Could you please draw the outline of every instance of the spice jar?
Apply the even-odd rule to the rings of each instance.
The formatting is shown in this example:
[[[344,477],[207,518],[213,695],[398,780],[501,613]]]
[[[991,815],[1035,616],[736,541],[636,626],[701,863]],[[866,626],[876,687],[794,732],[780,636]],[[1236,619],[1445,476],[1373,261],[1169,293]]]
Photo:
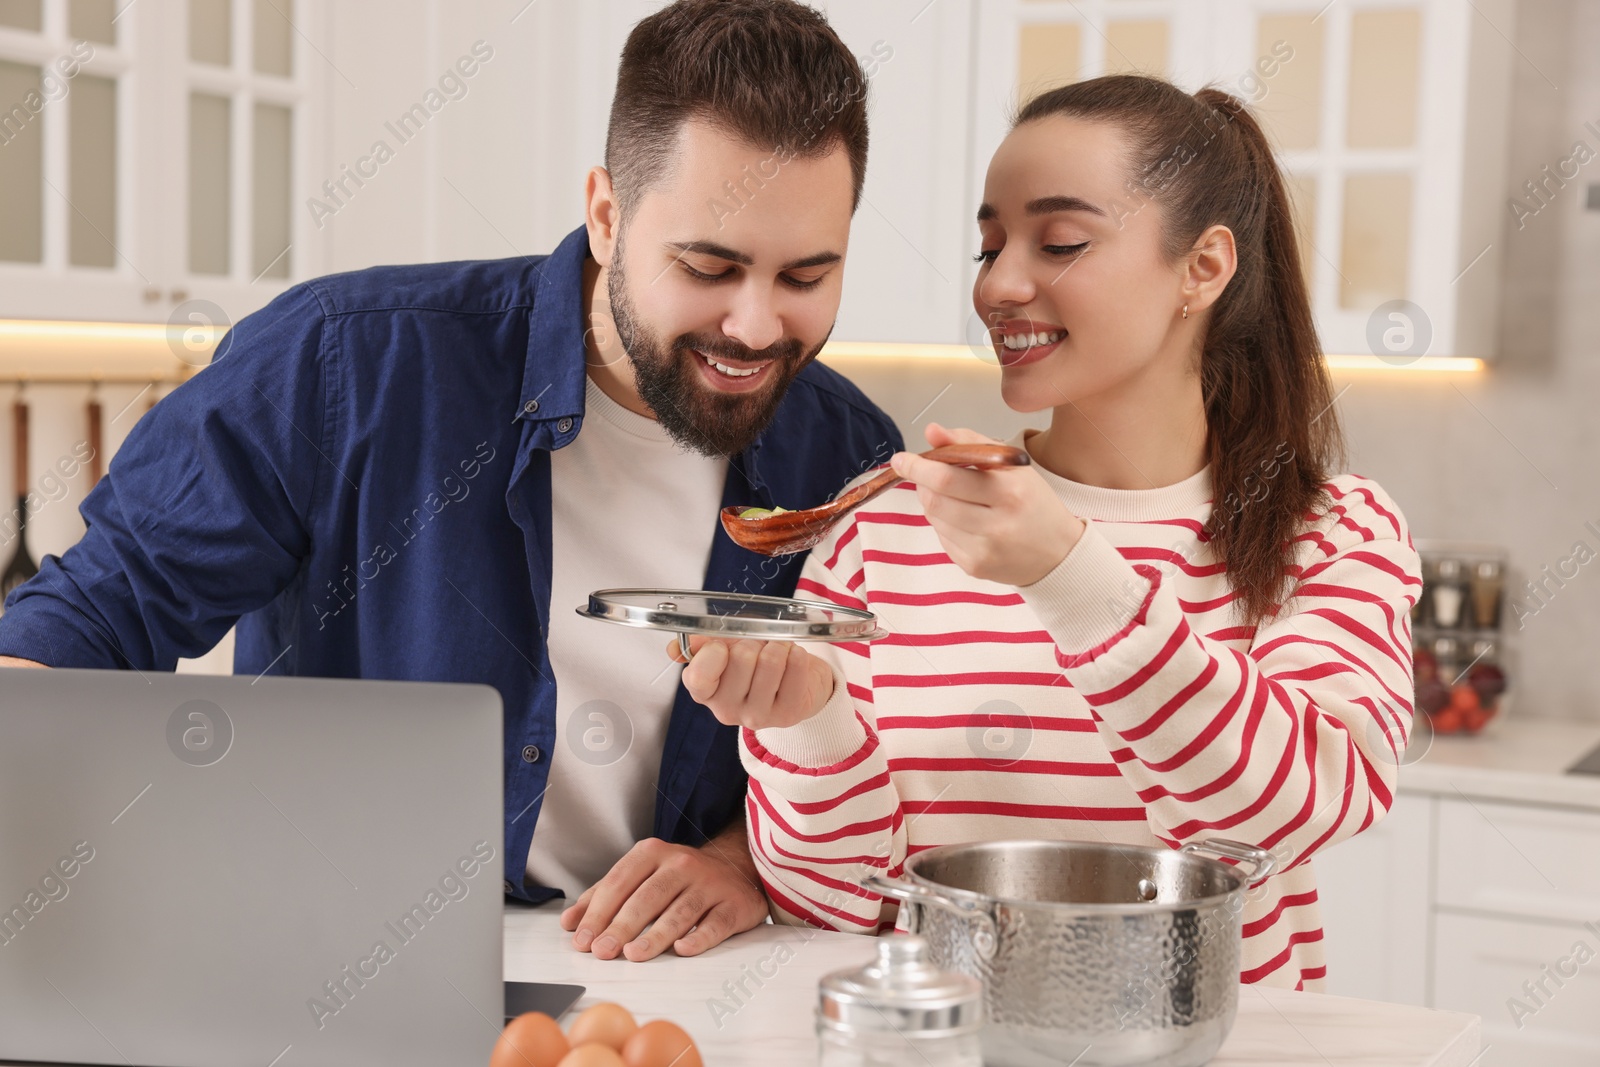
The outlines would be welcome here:
[[[1481,560],[1473,566],[1470,584],[1470,590],[1473,626],[1485,630],[1498,628],[1503,586],[1503,571],[1501,563],[1496,560]]]
[[[1444,558],[1438,561],[1435,572],[1435,580],[1429,593],[1431,619],[1435,627],[1454,630],[1462,625],[1467,591],[1460,559]]]
[[[926,939],[916,935],[892,934],[877,938],[877,957],[863,968],[832,973],[820,981],[816,1024],[823,1067],[895,1067],[906,1064],[930,1067],[983,1067],[979,1036],[983,1020],[982,984],[971,976],[943,971],[931,963]]]

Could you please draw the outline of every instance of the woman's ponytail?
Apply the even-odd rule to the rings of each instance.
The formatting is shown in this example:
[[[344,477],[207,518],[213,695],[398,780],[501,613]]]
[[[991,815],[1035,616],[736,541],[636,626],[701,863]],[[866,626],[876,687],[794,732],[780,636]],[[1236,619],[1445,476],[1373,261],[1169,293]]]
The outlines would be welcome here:
[[[1200,368],[1214,496],[1213,515],[1206,532],[1227,568],[1247,621],[1255,624],[1275,614],[1287,593],[1292,542],[1322,498],[1327,475],[1341,457],[1341,437],[1312,316],[1286,184],[1262,128],[1241,100],[1210,87],[1191,96],[1160,79],[1121,74],[1069,85],[1034,98],[1018,116],[1017,125],[1055,114],[1115,123],[1126,131],[1133,145],[1135,176],[1159,175],[1159,181],[1132,181],[1163,208],[1165,251],[1174,260],[1188,254],[1204,230],[1219,223],[1232,230],[1238,255],[1235,274],[1210,310]]]

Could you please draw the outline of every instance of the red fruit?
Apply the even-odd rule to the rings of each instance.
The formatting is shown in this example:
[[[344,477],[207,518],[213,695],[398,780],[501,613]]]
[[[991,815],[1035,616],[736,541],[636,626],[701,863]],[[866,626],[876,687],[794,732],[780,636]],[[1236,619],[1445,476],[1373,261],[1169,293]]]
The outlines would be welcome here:
[[[1464,712],[1480,708],[1481,702],[1476,689],[1468,683],[1458,683],[1451,689],[1450,698],[1450,707]]]
[[[1439,734],[1447,734],[1456,732],[1462,728],[1464,724],[1462,710],[1452,706],[1430,716],[1430,721],[1435,732]]]
[[[1479,663],[1468,672],[1468,680],[1486,705],[1492,703],[1492,699],[1504,693],[1507,687],[1507,679],[1503,670],[1497,665],[1486,663]]]
[[[1431,715],[1444,709],[1450,703],[1450,689],[1436,679],[1418,684],[1416,688],[1416,700],[1418,708]]]

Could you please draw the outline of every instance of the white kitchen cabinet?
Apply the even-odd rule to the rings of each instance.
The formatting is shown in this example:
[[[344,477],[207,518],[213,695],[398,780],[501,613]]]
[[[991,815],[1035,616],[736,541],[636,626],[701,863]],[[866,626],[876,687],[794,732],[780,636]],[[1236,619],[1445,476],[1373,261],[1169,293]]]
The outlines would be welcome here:
[[[603,162],[604,140],[620,50],[632,25],[661,4],[610,2],[448,5],[439,0],[404,0],[377,26],[362,4],[336,7],[333,59],[359,87],[331,82],[331,168],[353,161],[381,137],[396,142],[385,126],[478,41],[493,53],[422,135],[396,149],[394,159],[332,215],[321,219],[330,270],[354,269],[375,263],[543,254],[581,222],[586,170]],[[845,295],[833,336],[841,340],[959,343],[971,310],[964,258],[976,232],[970,176],[970,40],[973,0],[888,0],[821,5],[845,43],[868,70],[872,141],[867,180],[852,229]]]
[[[966,257],[975,250],[977,194],[970,184],[972,100],[970,34],[976,0],[892,0],[870,4],[838,2],[827,5],[827,16],[844,41],[871,72],[869,102],[872,139],[866,185],[853,223],[844,296],[834,334],[839,340],[962,344],[972,312]]]
[[[1437,903],[1439,907],[1491,912],[1573,923],[1600,922],[1600,813],[1461,798],[1439,800]]]
[[[0,158],[0,317],[164,322],[209,325],[236,320],[267,302],[293,280],[315,272],[322,259],[311,227],[298,207],[320,172],[319,101],[330,69],[312,39],[323,37],[324,0],[168,0],[162,3],[119,4],[109,0],[12,0],[10,25],[0,25],[0,98],[5,140]]]
[[[1594,1067],[1600,1056],[1600,936],[1579,926],[1473,915],[1439,914],[1436,925],[1435,1006],[1481,1015],[1485,1051],[1480,1067]],[[1544,990],[1524,988],[1543,981]],[[1586,954],[1590,961],[1580,965],[1576,959]]]
[[[1326,991],[1332,994],[1426,1006],[1434,858],[1432,840],[1434,798],[1402,794],[1388,815],[1377,825],[1314,856],[1313,861],[1324,928],[1327,968]]]
[[[1482,1067],[1591,1067],[1600,1061],[1600,812],[1471,798],[1458,792],[1453,796],[1403,792],[1390,816],[1374,828],[1319,855],[1314,861],[1327,941],[1329,993],[1403,1002],[1482,1015],[1486,1050]]]
[[[1492,357],[1495,340],[1500,237],[1506,224],[1505,185],[1514,0],[1363,0],[1334,4],[1319,0],[987,0],[978,7],[974,165],[978,183],[1017,103],[1057,85],[1106,73],[1134,71],[1166,76],[1189,91],[1213,83],[1256,105],[1289,176],[1316,321],[1325,352],[1346,354],[1372,353],[1401,363],[1421,354]]]

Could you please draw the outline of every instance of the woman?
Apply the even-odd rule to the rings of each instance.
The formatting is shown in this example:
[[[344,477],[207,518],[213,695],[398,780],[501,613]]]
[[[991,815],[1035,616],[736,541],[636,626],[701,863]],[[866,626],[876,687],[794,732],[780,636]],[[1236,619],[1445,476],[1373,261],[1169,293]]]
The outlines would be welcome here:
[[[909,480],[853,514],[810,555],[799,594],[875,611],[891,635],[873,644],[819,646],[698,641],[683,681],[724,722],[741,724],[752,848],[779,919],[871,933],[890,924],[894,906],[855,885],[866,872],[898,874],[907,855],[944,843],[1007,838],[1069,838],[1149,845],[1223,836],[1274,850],[1282,864],[1243,913],[1242,981],[1317,990],[1325,974],[1311,856],[1379,820],[1390,806],[1412,716],[1409,611],[1421,588],[1419,561],[1398,508],[1373,481],[1330,474],[1341,444],[1302,276],[1284,183],[1259,125],[1235,98],[1213,89],[1190,96],[1160,80],[1119,75],[1064,87],[1031,101],[992,160],[978,217],[983,240],[974,300],[1001,357],[1003,398],[1018,412],[1051,411],[1048,429],[1019,436],[1035,465],[998,472],[963,470],[902,453],[890,465]],[[931,445],[985,438],[930,425]]]

